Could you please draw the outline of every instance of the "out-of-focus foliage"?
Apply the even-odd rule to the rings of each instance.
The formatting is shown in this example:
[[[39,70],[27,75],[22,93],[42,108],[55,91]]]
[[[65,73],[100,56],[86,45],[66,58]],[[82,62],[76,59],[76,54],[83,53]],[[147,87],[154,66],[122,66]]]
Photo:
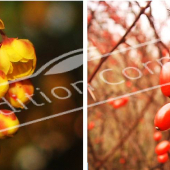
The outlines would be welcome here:
[[[169,55],[168,50],[170,46],[170,41],[169,32],[170,28],[168,11],[167,10],[170,6],[169,1],[153,2],[151,4],[152,11],[150,15],[148,8],[145,13],[151,17],[155,27],[151,24],[146,15],[141,15],[138,21],[119,46],[114,52],[109,54],[129,28],[139,13],[142,7],[146,6],[146,2],[135,2],[111,1],[107,2],[103,1],[99,2],[88,2],[88,61],[88,71],[89,77],[93,74],[103,57],[110,56],[102,65],[95,76],[90,83],[91,96],[89,92],[88,101],[90,107],[88,110],[89,150],[88,155],[89,169],[94,170],[98,169],[102,170],[106,169],[111,170],[149,170],[158,165],[157,158],[154,150],[157,143],[153,140],[154,128],[154,117],[159,108],[170,100],[164,97],[159,87],[159,75],[161,68],[161,64],[169,61]],[[124,95],[129,95],[128,103],[123,106],[116,108],[106,100],[110,98],[116,98]],[[167,139],[169,134],[165,131],[161,140]],[[164,165],[165,170],[169,169],[169,162]],[[162,43],[154,41],[161,39]],[[157,8],[162,9],[162,14]]]

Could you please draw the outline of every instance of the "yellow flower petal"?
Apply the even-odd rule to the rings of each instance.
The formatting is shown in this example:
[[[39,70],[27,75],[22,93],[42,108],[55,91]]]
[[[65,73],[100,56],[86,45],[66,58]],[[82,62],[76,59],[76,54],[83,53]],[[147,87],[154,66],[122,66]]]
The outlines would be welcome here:
[[[3,41],[1,48],[2,49],[7,53],[8,57],[11,62],[17,62],[19,61],[23,58],[20,54],[19,56],[18,52],[13,48],[12,43],[13,42],[17,39],[7,39]]]
[[[13,67],[11,62],[10,64],[10,68],[8,74],[11,74],[13,71]]]
[[[30,59],[26,59],[24,58],[19,61],[21,62],[28,62],[29,60]]]
[[[32,60],[30,60],[26,63],[21,62],[13,63],[12,62],[13,70],[12,74],[8,74],[7,76],[9,81],[10,80],[16,79],[24,77],[31,75],[34,71],[35,69],[34,61]]]
[[[0,70],[0,98],[2,98],[6,93],[9,87],[8,81],[6,76],[4,72]]]
[[[32,74],[35,69],[36,63],[36,56],[34,48],[32,44],[29,40],[24,39],[8,38],[2,42],[1,50],[6,54],[5,59],[3,58],[6,62],[7,63],[1,63],[3,64],[2,69],[5,73],[6,75],[7,73],[8,80],[11,80],[19,78],[28,76]],[[1,66],[0,68],[1,70]]]
[[[33,59],[35,55],[35,53],[34,48],[32,44],[29,40],[21,39],[14,39],[16,40],[12,41],[12,46],[13,50],[15,50],[18,55],[22,56],[22,58],[31,59]]]
[[[1,70],[7,75],[8,72],[10,68],[10,62],[8,57],[6,53],[3,49],[0,49],[0,70]]]

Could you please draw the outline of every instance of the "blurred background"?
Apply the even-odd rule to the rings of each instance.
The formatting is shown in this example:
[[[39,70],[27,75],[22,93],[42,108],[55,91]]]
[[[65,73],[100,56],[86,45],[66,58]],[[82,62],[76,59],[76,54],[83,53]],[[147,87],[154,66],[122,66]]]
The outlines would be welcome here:
[[[83,115],[82,111],[78,111],[69,114],[26,126],[20,128],[19,132],[12,138],[3,140],[0,141],[0,169],[9,170],[7,169],[26,170],[79,170],[83,168]],[[34,44],[37,57],[37,65],[36,70],[52,59],[65,53],[82,48],[83,46],[83,2],[47,2],[43,1],[41,2],[0,2],[0,17],[3,21],[5,25],[5,31],[8,37],[15,37],[28,39]],[[40,118],[41,118],[82,106],[83,96],[76,91],[70,84],[83,79],[82,65],[74,70],[64,73],[46,76],[42,73],[31,80],[35,88],[39,88],[39,91],[35,89],[34,99],[39,103],[45,103],[42,107],[37,107],[30,103],[27,105],[29,109],[16,114],[20,122],[23,123]],[[51,89],[60,86],[65,87],[72,92],[71,98],[64,100],[56,99],[51,93]],[[48,103],[39,93],[40,90],[47,95],[52,101],[52,103]],[[64,90],[61,89],[56,91],[58,95],[63,96],[67,95]],[[78,87],[82,90],[82,84]],[[50,69],[50,65],[47,69]],[[1,106],[3,109],[5,106]]]
[[[88,14],[87,18],[88,22],[88,75],[89,79],[88,100],[89,107],[88,112],[88,156],[89,170],[170,170],[170,165],[169,160],[164,164],[159,163],[155,152],[155,148],[160,141],[166,140],[170,140],[169,131],[165,131],[161,133],[162,137],[158,142],[154,138],[155,133],[154,120],[155,115],[161,107],[170,101],[170,99],[163,95],[160,88],[148,89],[152,87],[159,85],[159,77],[162,64],[169,61],[170,35],[170,17],[168,9],[170,9],[170,1],[166,0],[164,1],[152,1],[150,7],[146,9],[145,13],[141,15],[130,31],[117,48],[113,49],[133,23],[142,9],[149,2],[139,1],[130,2],[128,1],[102,1],[98,2],[88,1]],[[110,57],[101,64],[102,59],[107,56]],[[108,98],[114,98],[114,102],[108,102]],[[126,98],[120,97],[124,95],[130,95]],[[96,74],[94,70],[100,66]],[[147,89],[145,92],[141,90]],[[115,99],[119,96],[119,100]],[[144,66],[148,63],[147,67]]]

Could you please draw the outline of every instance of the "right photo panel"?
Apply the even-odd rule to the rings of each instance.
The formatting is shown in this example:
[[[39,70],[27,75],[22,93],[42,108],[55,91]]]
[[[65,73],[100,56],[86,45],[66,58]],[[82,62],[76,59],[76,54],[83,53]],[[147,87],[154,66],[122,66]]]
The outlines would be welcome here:
[[[158,1],[87,1],[88,43],[88,141],[88,164],[89,170],[170,170],[170,90],[170,0]]]

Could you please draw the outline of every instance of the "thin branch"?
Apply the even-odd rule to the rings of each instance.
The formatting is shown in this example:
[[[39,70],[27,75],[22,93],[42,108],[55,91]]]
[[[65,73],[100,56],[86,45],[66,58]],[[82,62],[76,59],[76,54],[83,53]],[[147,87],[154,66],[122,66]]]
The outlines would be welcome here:
[[[149,14],[146,14],[145,12],[146,17],[147,17],[150,24],[154,31],[155,36],[157,39],[161,39],[160,38],[157,32],[153,21],[153,17],[151,13],[151,10]],[[169,48],[161,41],[157,42],[160,43],[168,52],[169,53],[170,53]],[[152,18],[152,19],[151,20],[151,18]]]
[[[89,23],[88,24],[88,30],[92,24],[92,20],[94,19],[94,12],[96,11],[92,11],[91,14],[91,18]]]
[[[88,145],[90,149],[92,155],[95,162],[98,160],[97,156],[93,147],[92,142],[88,131]]]
[[[138,126],[139,122],[139,120],[143,117],[146,112],[146,110],[147,110],[149,106],[149,102],[153,99],[153,95],[151,95],[150,99],[149,99],[145,105],[145,106],[142,110],[140,115],[136,121],[135,121],[133,125],[126,134],[119,142],[116,146],[114,146],[108,154],[103,157],[105,158],[100,159],[101,163],[100,161],[100,166],[102,166],[113,154],[114,153],[121,147],[119,146],[122,146],[132,133],[136,128]]]
[[[149,169],[151,170],[158,169],[159,168],[161,170],[162,169],[164,164],[159,164],[151,168]]]
[[[140,17],[150,5],[151,1],[149,1],[146,6],[147,7],[141,8],[141,11],[140,12],[132,24],[127,30],[125,34],[123,36],[119,41],[113,48],[110,52],[109,54],[113,52],[120,44],[124,42],[126,37],[134,26],[135,26],[136,22],[138,21]],[[102,65],[108,58],[110,55],[102,58],[101,59],[99,63],[95,68],[88,81],[90,84],[91,82]]]

